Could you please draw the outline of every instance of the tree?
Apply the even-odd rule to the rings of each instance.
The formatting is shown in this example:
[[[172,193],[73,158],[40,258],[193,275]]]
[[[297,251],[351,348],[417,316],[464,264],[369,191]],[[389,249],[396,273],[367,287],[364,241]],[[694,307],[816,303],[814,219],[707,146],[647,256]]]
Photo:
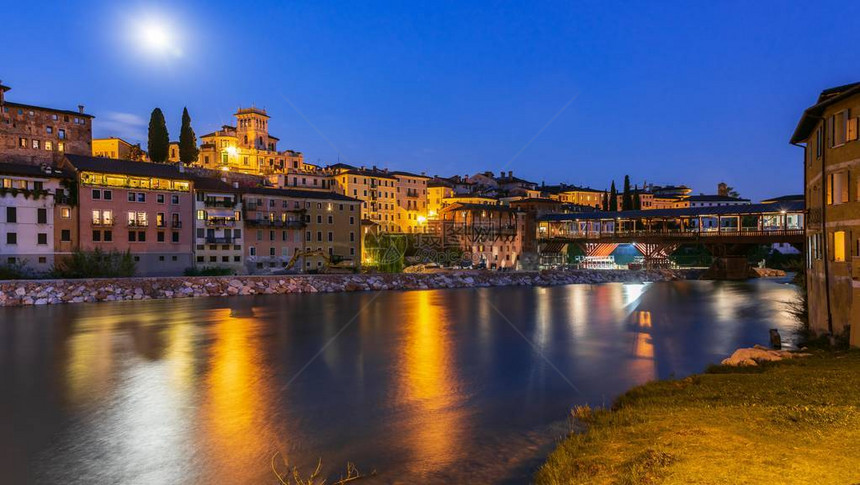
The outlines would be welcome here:
[[[641,194],[638,188],[637,184],[635,187],[634,185],[633,198],[633,210],[641,210]]]
[[[155,108],[152,112],[149,124],[148,133],[148,143],[147,148],[152,162],[162,163],[168,161],[169,143],[169,136],[164,116],[160,108]]]
[[[727,190],[727,195],[730,197],[739,198],[741,197],[739,193],[734,187],[729,186],[725,189]]]
[[[633,206],[633,202],[630,183],[629,175],[625,175],[624,181],[622,201],[622,210],[632,210]]]
[[[617,191],[614,181],[612,181],[610,190],[609,205],[609,210],[614,212],[618,210]]]
[[[608,211],[609,209],[609,196],[608,192],[604,189],[602,200],[602,210],[604,211]]]
[[[179,158],[182,163],[189,164],[196,162],[198,158],[199,148],[198,150],[196,136],[192,127],[191,126],[191,119],[186,107],[183,110],[181,128],[179,140]]]

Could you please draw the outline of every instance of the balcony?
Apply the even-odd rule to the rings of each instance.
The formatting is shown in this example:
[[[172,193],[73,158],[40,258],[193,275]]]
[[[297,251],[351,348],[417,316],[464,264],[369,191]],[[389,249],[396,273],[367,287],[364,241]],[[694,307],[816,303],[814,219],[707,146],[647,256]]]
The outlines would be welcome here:
[[[92,220],[92,226],[97,227],[109,227],[113,226],[115,221],[113,220]]]
[[[129,220],[128,223],[128,227],[148,227],[149,225],[147,220]]]
[[[256,219],[246,219],[244,223],[248,226],[268,227],[279,228],[297,229],[305,227],[306,223],[302,220],[295,220],[293,219],[284,221],[282,220]]]
[[[171,226],[173,228],[181,228],[182,226],[182,222],[180,221],[172,221]]]
[[[413,198],[417,198],[420,196],[418,192],[414,190],[407,190],[406,193],[406,197]]]
[[[233,208],[237,206],[237,201],[233,200],[206,199],[203,202],[205,207],[220,208]]]
[[[207,244],[234,244],[234,241],[240,241],[241,238],[230,237],[226,237],[206,236],[205,240]]]
[[[205,220],[205,226],[211,226],[234,227],[237,221],[233,218],[217,217],[213,217]]]

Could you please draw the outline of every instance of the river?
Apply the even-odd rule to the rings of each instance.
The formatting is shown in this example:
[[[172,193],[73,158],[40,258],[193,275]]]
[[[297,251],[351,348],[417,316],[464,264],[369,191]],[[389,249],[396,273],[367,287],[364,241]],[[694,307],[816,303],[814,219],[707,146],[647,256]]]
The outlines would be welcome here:
[[[782,281],[759,280],[748,282],[681,281],[677,282],[433,290],[402,292],[277,295],[6,308],[0,309],[0,466],[5,482],[163,484],[190,483],[276,483],[269,461],[276,452],[309,473],[322,457],[323,471],[334,477],[351,460],[363,473],[375,469],[379,475],[365,483],[525,483],[565,430],[569,408],[576,404],[609,405],[618,394],[644,381],[696,373],[740,347],[767,342],[769,328],[780,328],[785,339],[794,325],[784,306],[796,290]]]

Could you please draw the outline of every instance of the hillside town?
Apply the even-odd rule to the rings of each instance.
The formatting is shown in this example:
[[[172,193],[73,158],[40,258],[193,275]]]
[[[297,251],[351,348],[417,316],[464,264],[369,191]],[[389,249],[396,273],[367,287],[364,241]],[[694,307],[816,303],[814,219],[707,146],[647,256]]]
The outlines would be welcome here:
[[[183,140],[168,140],[165,126],[162,147],[142,147],[117,137],[93,138],[93,125],[99,122],[81,106],[71,110],[22,103],[9,96],[10,86],[0,84],[0,176],[5,214],[0,263],[20,266],[35,275],[45,274],[76,251],[130,252],[139,275],[179,275],[191,268],[239,274],[368,270],[383,264],[390,245],[400,237],[411,239],[434,234],[436,252],[457,255],[446,260],[428,256],[411,258],[413,262],[505,270],[538,268],[541,264],[538,230],[539,220],[546,215],[592,212],[605,213],[745,205],[752,204],[724,183],[715,184],[716,192],[695,194],[685,185],[632,184],[626,177],[623,187],[598,188],[524,180],[508,168],[471,174],[430,175],[430,169],[415,174],[392,167],[338,163],[323,166],[306,162],[301,151],[279,147],[279,138],[269,132],[269,113],[254,106],[236,110],[234,123],[199,137],[199,145],[186,110],[183,119]],[[586,254],[578,260],[585,264],[598,257]],[[796,252],[789,244],[783,244],[781,251]],[[153,114],[164,123],[164,116],[157,108]],[[564,264],[567,258],[555,258],[553,265]]]

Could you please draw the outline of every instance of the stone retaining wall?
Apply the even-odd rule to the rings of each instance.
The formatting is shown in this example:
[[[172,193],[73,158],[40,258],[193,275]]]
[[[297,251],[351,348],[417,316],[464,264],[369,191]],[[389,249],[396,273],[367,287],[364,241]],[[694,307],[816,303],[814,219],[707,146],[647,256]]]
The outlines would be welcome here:
[[[471,271],[413,274],[299,275],[265,276],[183,277],[122,278],[114,279],[0,281],[0,306],[9,306],[135,300],[266,294],[396,290],[499,286],[547,286],[584,283],[665,281],[698,277],[698,272],[690,270],[657,270],[629,271],[576,270],[572,271],[508,272]]]

